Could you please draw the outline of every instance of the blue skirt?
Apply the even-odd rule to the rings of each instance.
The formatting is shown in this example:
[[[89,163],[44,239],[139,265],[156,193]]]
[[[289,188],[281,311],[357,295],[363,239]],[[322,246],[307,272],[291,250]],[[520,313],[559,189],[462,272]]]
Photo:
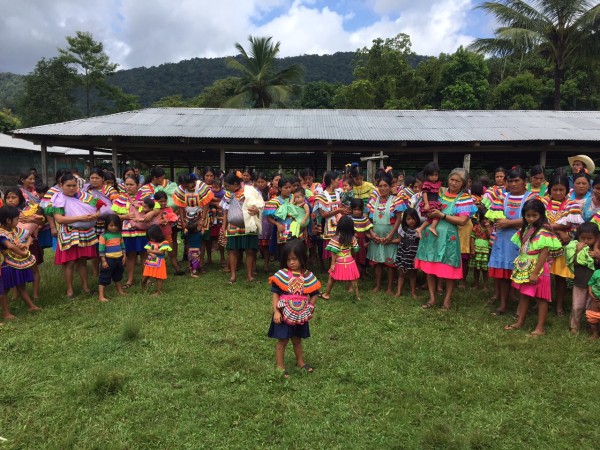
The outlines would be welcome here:
[[[33,282],[33,273],[30,268],[26,269],[18,269],[8,266],[3,266],[1,270],[2,274],[2,279],[4,291],[7,291],[17,286],[23,285],[27,283]]]
[[[134,252],[138,253],[147,251],[144,247],[148,244],[148,240],[146,236],[139,236],[137,237],[125,237],[123,238],[125,245],[125,249],[126,253]]]
[[[519,254],[519,247],[511,241],[512,236],[518,231],[512,227],[507,229],[501,229],[497,231],[496,239],[494,240],[488,264],[488,267],[500,269],[513,270],[514,268],[514,262]]]
[[[309,326],[308,322],[302,325],[291,326],[284,323],[277,324],[272,320],[269,328],[267,336],[271,338],[282,339],[288,339],[294,337],[299,337],[303,339],[311,337],[310,336]]]

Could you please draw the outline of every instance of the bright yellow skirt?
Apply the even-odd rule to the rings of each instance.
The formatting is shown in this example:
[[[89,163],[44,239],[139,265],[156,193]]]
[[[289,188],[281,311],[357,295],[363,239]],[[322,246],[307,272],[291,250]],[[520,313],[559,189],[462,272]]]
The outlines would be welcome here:
[[[566,265],[566,259],[564,255],[554,259],[554,261],[550,269],[550,273],[557,276],[573,279],[574,275]]]

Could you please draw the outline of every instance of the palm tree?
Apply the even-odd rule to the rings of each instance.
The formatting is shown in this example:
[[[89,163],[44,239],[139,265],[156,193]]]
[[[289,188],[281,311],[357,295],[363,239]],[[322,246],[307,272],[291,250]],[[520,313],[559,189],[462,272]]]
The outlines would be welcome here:
[[[553,64],[554,78],[554,110],[561,110],[561,88],[566,70],[575,64],[584,62],[589,58],[598,58],[599,46],[600,4],[586,0],[500,0],[492,2],[486,2],[477,7],[493,15],[502,26],[496,30],[494,38],[478,39],[469,47],[476,51],[503,56],[514,54],[521,55],[529,51],[537,51]]]
[[[288,100],[292,95],[300,92],[300,86],[303,80],[304,69],[299,65],[295,64],[277,72],[276,63],[276,57],[279,52],[280,42],[273,44],[270,37],[255,37],[249,36],[250,46],[249,53],[244,49],[240,43],[234,44],[241,56],[241,60],[233,59],[229,60],[228,67],[241,73],[241,77],[236,77],[238,83],[235,96],[225,102],[225,106],[238,107],[251,103],[254,108],[268,108],[273,104],[281,104]]]

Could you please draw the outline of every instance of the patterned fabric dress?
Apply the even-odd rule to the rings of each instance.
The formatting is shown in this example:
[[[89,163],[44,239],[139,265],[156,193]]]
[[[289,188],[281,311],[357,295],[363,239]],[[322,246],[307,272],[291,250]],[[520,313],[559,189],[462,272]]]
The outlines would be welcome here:
[[[400,243],[399,243],[396,255],[396,267],[404,272],[415,269],[414,262],[418,248],[419,240],[416,229],[401,227],[398,231],[400,238]]]
[[[191,219],[200,214],[200,211],[213,200],[215,196],[212,190],[203,181],[197,180],[193,190],[189,191],[184,187],[180,186],[176,188],[172,195],[172,200],[175,206],[181,208],[185,208],[186,216]],[[208,216],[207,217],[207,223],[204,224],[206,229],[201,230],[205,231],[209,229]]]
[[[567,197],[561,201],[554,200],[548,197],[541,197],[540,199],[546,207],[546,215],[550,224],[565,225],[570,227],[567,231],[575,230],[578,225],[584,222],[580,205],[578,202],[571,200]],[[567,265],[564,254],[554,255],[553,262],[550,268],[550,273],[554,275],[572,279],[574,275]]]
[[[312,212],[317,215],[321,220],[322,233],[321,234],[321,239],[323,239],[323,253],[322,257],[325,261],[331,257],[331,253],[326,248],[329,240],[333,238],[337,231],[337,224],[341,216],[340,214],[336,214],[325,219],[324,220],[319,212],[331,212],[339,209],[341,205],[341,200],[339,191],[334,191],[334,194],[324,190],[315,196],[315,205]]]
[[[471,258],[469,262],[469,267],[476,270],[484,271],[488,271],[488,266],[490,247],[490,231],[477,222],[473,227],[470,238],[474,240],[474,250],[475,254]]]
[[[440,194],[440,190],[442,186],[442,181],[433,182],[425,181],[422,187],[422,192],[427,194],[428,197],[429,211],[433,210],[439,210],[442,206],[439,200]],[[421,215],[426,217],[428,211],[425,211],[425,203],[426,202],[422,201],[419,206]]]
[[[145,247],[145,250],[161,251],[163,254],[156,254],[148,253],[144,266],[143,275],[145,277],[150,277],[163,280],[168,278],[167,277],[165,258],[166,253],[172,251],[172,249],[166,240],[162,242],[148,242]]]
[[[95,189],[89,183],[84,186],[83,191],[89,193],[95,198],[101,199],[104,204],[99,210],[100,216],[96,223],[96,231],[99,236],[104,232],[105,224],[105,216],[113,213],[112,208],[112,202],[119,197],[119,193],[112,186],[103,185],[101,189]]]
[[[367,216],[363,216],[359,218],[352,216],[351,217],[354,223],[355,235],[358,242],[359,250],[354,256],[355,259],[358,264],[365,265],[367,261],[366,254],[367,256],[367,247],[366,234],[369,230],[373,228],[373,225]]]
[[[334,269],[330,276],[335,280],[340,281],[350,281],[360,279],[360,274],[357,267],[356,262],[352,256],[353,251],[355,254],[358,250],[358,242],[355,236],[353,238],[351,246],[344,246],[340,244],[337,236],[330,240],[326,249],[337,256]]]
[[[284,231],[280,231],[277,227],[276,231],[277,237],[277,245],[284,244],[293,237],[292,229],[291,227],[298,213],[300,208],[295,206],[290,202],[291,198],[284,199],[281,195],[266,202],[263,215],[268,217],[285,226]]]
[[[511,239],[513,244],[519,248],[519,254],[517,258],[514,262],[514,269],[511,275],[512,286],[521,293],[528,296],[551,302],[551,284],[549,266],[548,262],[545,262],[539,278],[536,283],[529,282],[529,278],[532,274],[537,263],[539,255],[544,248],[548,248],[550,252],[556,251],[562,249],[562,244],[550,228],[545,226],[536,231],[529,225],[525,230],[522,238],[521,234],[521,230],[514,234]]]
[[[127,253],[134,252],[145,252],[145,247],[148,242],[145,229],[139,228],[136,220],[124,220],[123,223],[122,235],[125,243]],[[133,198],[127,193],[120,194],[113,203],[112,210],[119,215],[124,215],[137,210],[142,207],[144,199],[149,198],[151,194],[147,191],[140,189]],[[157,219],[155,224],[160,225]],[[156,206],[161,207],[157,203]]]
[[[25,284],[33,281],[33,275],[32,268],[36,263],[36,258],[29,252],[24,258],[8,249],[6,244],[10,243],[14,245],[25,243],[27,239],[27,232],[23,230],[16,228],[10,231],[0,227],[0,249],[4,258],[1,268],[1,276],[0,281],[3,286],[3,291],[7,291],[11,288]]]
[[[369,212],[369,216],[373,224],[373,232],[379,237],[386,237],[392,230],[396,221],[395,213],[404,211],[407,205],[398,197],[390,195],[383,204],[381,197],[374,198],[368,203],[367,208]],[[367,257],[371,264],[375,264],[382,263],[388,266],[393,267],[395,263],[397,248],[397,244],[390,243],[388,244],[379,244],[374,241],[370,241],[368,246]]]
[[[490,277],[501,279],[510,279],[514,265],[514,261],[518,255],[518,250],[511,241],[513,235],[517,232],[517,228],[504,228],[496,230],[489,262],[488,263],[488,269]],[[499,191],[493,196],[491,205],[485,216],[493,222],[497,220],[506,219],[513,220],[522,218],[522,207],[525,202],[538,197],[534,194],[527,192],[521,195],[517,195],[507,194],[503,191]]]
[[[237,224],[231,222],[231,220],[227,220],[227,226],[224,233],[227,239],[226,248],[229,250],[251,249],[258,250],[258,234],[254,233],[246,233],[245,226],[243,220]],[[244,188],[240,187],[234,194],[229,191],[226,191],[221,202],[221,207],[223,211],[228,213],[231,208],[238,208],[241,214],[241,208],[245,200],[244,192]]]

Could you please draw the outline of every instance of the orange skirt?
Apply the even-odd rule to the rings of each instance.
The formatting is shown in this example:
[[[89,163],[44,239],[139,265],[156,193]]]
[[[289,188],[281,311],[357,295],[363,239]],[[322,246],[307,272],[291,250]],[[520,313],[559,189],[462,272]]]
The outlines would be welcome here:
[[[165,280],[167,277],[166,263],[164,259],[161,259],[159,267],[153,267],[145,265],[143,273],[143,277],[148,277]]]

